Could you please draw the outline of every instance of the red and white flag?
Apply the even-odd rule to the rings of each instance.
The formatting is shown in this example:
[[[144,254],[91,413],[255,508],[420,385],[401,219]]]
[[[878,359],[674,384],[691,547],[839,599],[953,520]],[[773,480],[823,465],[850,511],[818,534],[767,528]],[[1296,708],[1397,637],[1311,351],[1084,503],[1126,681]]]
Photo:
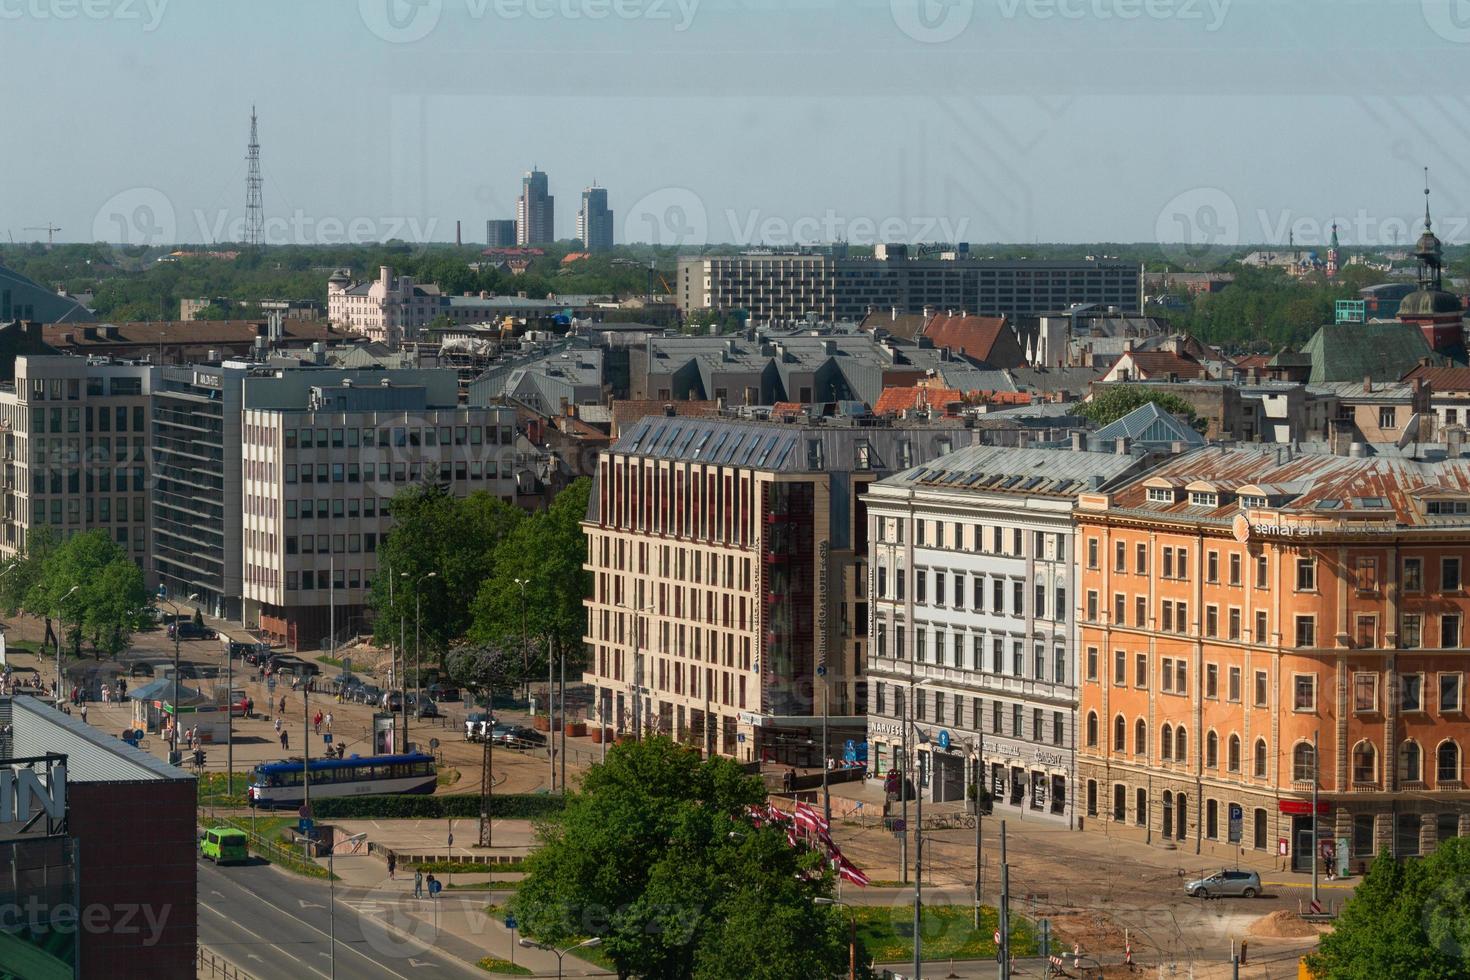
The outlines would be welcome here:
[[[860,887],[866,887],[870,880],[866,874],[845,859],[838,857],[838,872],[840,877]]]
[[[802,802],[797,802],[795,809],[795,823],[799,829],[807,831],[816,831],[818,824],[818,815],[810,806]]]

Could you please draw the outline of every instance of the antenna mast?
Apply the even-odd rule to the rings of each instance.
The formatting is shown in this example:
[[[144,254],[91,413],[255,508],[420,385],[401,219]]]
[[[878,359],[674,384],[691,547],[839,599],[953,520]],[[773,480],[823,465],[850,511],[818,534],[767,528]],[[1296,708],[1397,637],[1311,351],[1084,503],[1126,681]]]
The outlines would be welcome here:
[[[254,248],[260,248],[264,243],[263,225],[262,180],[260,165],[260,149],[257,132],[257,119],[254,105],[252,106],[251,123],[247,159],[248,163],[247,182],[247,208],[245,232],[245,245]]]

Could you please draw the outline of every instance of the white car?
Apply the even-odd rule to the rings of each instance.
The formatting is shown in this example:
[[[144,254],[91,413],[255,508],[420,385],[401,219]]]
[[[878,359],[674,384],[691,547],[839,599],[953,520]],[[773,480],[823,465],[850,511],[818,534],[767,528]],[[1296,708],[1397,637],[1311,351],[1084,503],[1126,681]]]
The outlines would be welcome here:
[[[467,741],[474,742],[480,741],[486,737],[488,726],[493,724],[493,717],[485,712],[474,712],[467,716],[465,722],[465,736]]]

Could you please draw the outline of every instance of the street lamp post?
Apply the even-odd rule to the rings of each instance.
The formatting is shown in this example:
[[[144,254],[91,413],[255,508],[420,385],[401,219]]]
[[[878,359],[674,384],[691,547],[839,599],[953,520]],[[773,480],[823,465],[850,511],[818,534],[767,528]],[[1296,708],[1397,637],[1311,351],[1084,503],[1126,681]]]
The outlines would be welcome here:
[[[420,681],[421,627],[421,584],[428,579],[438,577],[438,573],[431,571],[414,580],[415,612],[415,689],[417,693]],[[402,705],[404,736],[404,752],[408,751],[409,716],[406,678],[402,694]],[[402,578],[410,578],[409,573],[400,573]],[[406,675],[406,655],[405,653],[404,666]]]
[[[56,704],[60,706],[63,696],[62,651],[64,632],[63,606],[66,600],[80,588],[79,584],[73,587],[58,600],[57,607],[58,630],[56,640]],[[178,657],[176,644],[176,652],[175,663],[177,668]]]
[[[814,897],[813,902],[818,905],[842,907],[847,910],[849,919],[849,980],[855,980],[856,974],[855,970],[856,934],[855,913],[851,906],[836,899],[824,897]]]
[[[519,588],[521,596],[521,648],[523,659],[522,677],[527,697],[529,689],[529,656],[527,622],[527,596],[526,591],[531,580],[517,577],[513,580]]]
[[[177,746],[181,719],[179,706],[181,686],[180,681],[180,636],[181,628],[179,607],[169,596],[169,592],[166,586],[160,585],[157,591],[157,597],[168,604],[174,612],[173,631],[174,635],[173,698],[173,715],[172,736],[170,742],[170,762],[178,765],[179,759]],[[199,599],[199,593],[191,593],[187,600],[196,603]]]
[[[524,938],[519,940],[520,945],[527,948],[533,948],[554,953],[558,960],[558,980],[563,980],[563,957],[568,953],[581,948],[588,948],[600,945],[602,941],[599,937],[593,937],[567,948],[558,950],[555,946],[538,942]]]

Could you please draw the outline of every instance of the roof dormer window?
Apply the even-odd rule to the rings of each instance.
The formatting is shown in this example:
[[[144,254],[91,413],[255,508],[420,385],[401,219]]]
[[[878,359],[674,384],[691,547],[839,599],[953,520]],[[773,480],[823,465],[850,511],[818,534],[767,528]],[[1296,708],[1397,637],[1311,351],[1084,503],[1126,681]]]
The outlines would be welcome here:
[[[1172,488],[1164,487],[1149,487],[1147,491],[1147,498],[1149,502],[1166,503],[1174,503],[1174,492]]]
[[[1206,491],[1191,491],[1189,495],[1190,505],[1214,506],[1218,506],[1218,494]]]

